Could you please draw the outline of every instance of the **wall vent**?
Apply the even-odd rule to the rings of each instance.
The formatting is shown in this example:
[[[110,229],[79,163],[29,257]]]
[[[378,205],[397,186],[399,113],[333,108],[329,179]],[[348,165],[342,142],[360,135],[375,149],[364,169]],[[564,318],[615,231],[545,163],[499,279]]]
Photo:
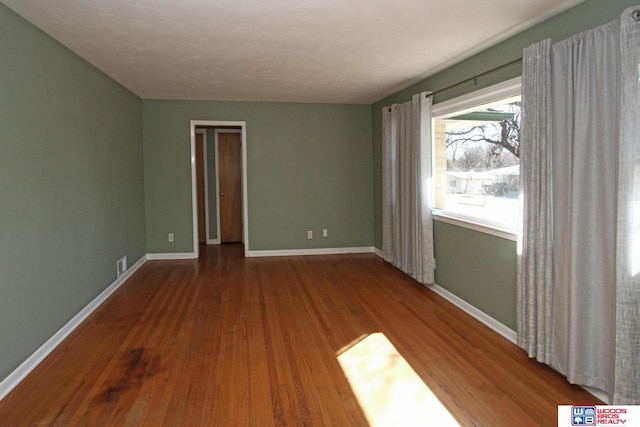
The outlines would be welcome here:
[[[119,278],[127,269],[127,256],[123,257],[117,261],[117,277]]]

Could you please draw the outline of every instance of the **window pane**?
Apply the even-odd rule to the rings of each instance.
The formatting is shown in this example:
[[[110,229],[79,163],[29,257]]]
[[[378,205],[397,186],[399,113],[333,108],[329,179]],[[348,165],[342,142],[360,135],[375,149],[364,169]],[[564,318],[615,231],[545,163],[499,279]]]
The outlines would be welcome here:
[[[434,204],[436,208],[482,222],[515,229],[518,215],[519,162],[520,110],[520,96],[434,118],[435,164],[435,197]]]

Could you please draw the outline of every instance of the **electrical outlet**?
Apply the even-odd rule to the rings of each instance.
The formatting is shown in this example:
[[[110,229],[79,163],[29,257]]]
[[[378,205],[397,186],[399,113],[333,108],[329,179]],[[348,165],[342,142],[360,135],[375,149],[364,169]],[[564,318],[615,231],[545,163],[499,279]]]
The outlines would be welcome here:
[[[327,229],[323,229],[323,237],[328,237],[328,231]]]
[[[169,233],[168,236],[168,241],[170,242],[174,242],[174,235],[173,233]]]
[[[313,239],[313,233],[310,229],[307,233],[307,238],[309,239]]]

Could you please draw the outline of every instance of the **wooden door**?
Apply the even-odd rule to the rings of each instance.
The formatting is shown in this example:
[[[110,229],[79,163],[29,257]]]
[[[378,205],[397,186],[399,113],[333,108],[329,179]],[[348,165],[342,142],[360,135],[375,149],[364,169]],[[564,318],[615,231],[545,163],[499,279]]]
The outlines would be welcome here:
[[[204,135],[201,133],[196,133],[195,137],[196,151],[196,175],[197,191],[198,237],[199,243],[203,244],[206,243],[205,194],[205,184],[204,161]]]
[[[242,242],[242,185],[241,140],[240,133],[227,133],[219,132],[218,137],[219,172],[220,227],[221,243]]]

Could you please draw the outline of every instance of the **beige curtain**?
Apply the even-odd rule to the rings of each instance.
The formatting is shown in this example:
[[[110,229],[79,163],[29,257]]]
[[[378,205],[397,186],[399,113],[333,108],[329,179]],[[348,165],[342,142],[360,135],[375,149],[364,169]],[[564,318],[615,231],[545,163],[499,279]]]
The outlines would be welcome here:
[[[431,162],[431,97],[426,92],[412,96],[412,101],[383,108],[383,244],[382,251],[384,259],[393,264],[423,284],[434,284],[433,231],[431,211],[429,203],[430,198]]]

